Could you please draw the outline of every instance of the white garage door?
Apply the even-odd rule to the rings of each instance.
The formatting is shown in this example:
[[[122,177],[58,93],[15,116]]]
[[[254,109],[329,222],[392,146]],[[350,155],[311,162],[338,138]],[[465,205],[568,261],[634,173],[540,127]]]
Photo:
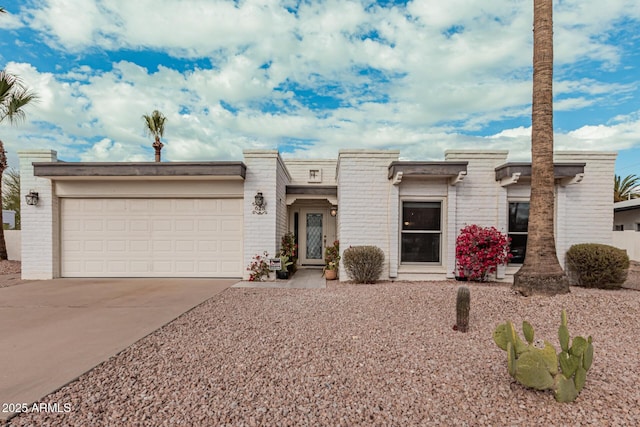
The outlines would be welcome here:
[[[85,199],[63,198],[61,202],[61,276],[66,277],[242,277],[242,199]]]

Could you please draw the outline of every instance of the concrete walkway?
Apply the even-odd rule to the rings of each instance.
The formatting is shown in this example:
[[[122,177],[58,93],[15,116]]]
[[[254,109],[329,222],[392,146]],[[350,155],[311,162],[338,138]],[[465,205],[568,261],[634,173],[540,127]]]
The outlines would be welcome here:
[[[323,273],[322,268],[310,267],[300,267],[292,277],[290,280],[273,280],[274,274],[271,274],[272,281],[257,282],[243,281],[237,283],[232,287],[263,288],[284,288],[309,289],[326,288],[326,282]]]
[[[56,403],[39,401],[45,396],[58,389],[177,317],[227,288],[238,280],[184,279],[57,279],[24,283],[14,286],[0,288],[0,405],[12,403]],[[10,418],[15,414],[0,411],[0,421]]]

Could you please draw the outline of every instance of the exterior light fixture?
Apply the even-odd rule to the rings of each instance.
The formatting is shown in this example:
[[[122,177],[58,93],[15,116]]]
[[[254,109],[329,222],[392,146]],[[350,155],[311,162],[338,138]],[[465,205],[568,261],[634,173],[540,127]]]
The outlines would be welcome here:
[[[253,214],[257,214],[259,215],[266,214],[266,202],[264,199],[263,192],[259,191],[255,194],[253,205],[254,207]]]
[[[336,217],[338,209],[338,207],[336,206],[332,206],[330,210],[330,214],[332,217]]]
[[[39,193],[33,190],[30,190],[28,194],[24,196],[27,204],[28,205],[34,206],[38,204],[39,200]]]

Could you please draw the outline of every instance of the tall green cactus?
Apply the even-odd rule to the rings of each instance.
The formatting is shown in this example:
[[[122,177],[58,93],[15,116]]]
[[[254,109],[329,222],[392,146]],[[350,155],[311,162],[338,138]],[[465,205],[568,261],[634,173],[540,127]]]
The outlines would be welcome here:
[[[567,325],[566,311],[562,309],[561,322],[558,333],[562,351],[556,355],[556,349],[547,341],[534,341],[534,329],[527,321],[523,322],[523,332],[525,336],[526,343],[521,340],[510,321],[497,326],[493,334],[494,341],[499,347],[507,352],[508,368],[509,374],[524,386],[540,390],[554,390],[555,399],[560,402],[570,402],[576,399],[586,381],[586,375],[592,364],[593,358],[593,348],[591,335],[588,339],[578,336],[571,341]]]
[[[456,308],[456,322],[457,330],[461,332],[467,332],[469,324],[470,300],[470,291],[468,287],[464,286],[460,286],[457,291]]]

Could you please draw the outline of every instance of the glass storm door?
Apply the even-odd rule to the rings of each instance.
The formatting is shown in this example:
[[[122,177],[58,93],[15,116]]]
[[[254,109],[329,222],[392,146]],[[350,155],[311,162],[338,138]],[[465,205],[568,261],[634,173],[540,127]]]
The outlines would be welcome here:
[[[304,230],[303,235],[304,241],[304,245],[301,252],[302,258],[301,260],[303,264],[323,264],[324,254],[324,241],[325,237],[324,230],[324,214],[319,212],[305,212],[303,218]]]

